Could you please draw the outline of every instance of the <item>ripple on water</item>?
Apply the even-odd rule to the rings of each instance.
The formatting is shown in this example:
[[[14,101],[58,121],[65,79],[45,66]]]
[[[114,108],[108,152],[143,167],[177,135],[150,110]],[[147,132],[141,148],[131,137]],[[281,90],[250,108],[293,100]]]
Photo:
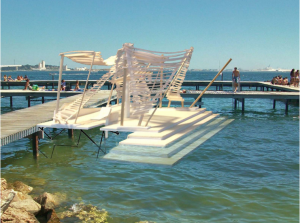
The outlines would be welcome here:
[[[80,200],[105,209],[112,215],[108,222],[136,222],[140,220],[150,220],[158,222],[290,222],[298,222],[299,166],[299,118],[295,121],[293,117],[298,116],[298,109],[292,108],[288,116],[284,115],[284,107],[278,103],[278,109],[271,111],[272,100],[263,104],[253,100],[247,100],[247,110],[243,116],[239,110],[231,111],[231,105],[220,101],[211,102],[205,99],[205,106],[223,115],[236,120],[181,160],[175,167],[164,167],[145,164],[114,162],[108,162],[101,159],[96,159],[97,149],[89,140],[83,137],[78,147],[56,147],[52,159],[48,159],[41,155],[38,160],[34,160],[30,151],[26,151],[32,145],[28,139],[23,139],[3,147],[1,153],[1,166],[2,176],[11,181],[20,180],[35,187],[35,194],[42,191],[66,193],[68,198],[64,204],[69,207]],[[105,146],[108,151],[115,146],[117,142],[126,138],[128,134],[122,133],[117,137],[109,137],[105,142]],[[40,142],[40,149],[48,155],[52,153],[53,143],[45,140]],[[71,143],[75,144],[76,140],[70,141],[66,135],[62,135],[55,140],[56,144]],[[100,139],[99,128],[88,132],[98,143]],[[220,108],[215,104],[222,105],[224,103],[224,107]],[[50,131],[52,135],[59,131]],[[79,133],[75,131],[76,137]]]

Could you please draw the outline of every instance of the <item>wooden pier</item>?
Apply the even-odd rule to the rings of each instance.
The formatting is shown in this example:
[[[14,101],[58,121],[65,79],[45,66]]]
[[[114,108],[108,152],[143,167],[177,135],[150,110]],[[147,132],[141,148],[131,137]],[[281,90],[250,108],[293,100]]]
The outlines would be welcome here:
[[[5,145],[9,143],[31,135],[33,136],[34,148],[38,147],[37,141],[39,136],[37,135],[38,129],[36,125],[43,122],[50,121],[53,117],[53,113],[55,109],[56,105],[56,101],[57,100],[37,105],[27,108],[18,110],[1,115],[1,146]],[[105,90],[95,96],[99,102],[99,104],[106,104],[109,96],[110,91]],[[80,94],[78,95],[74,95],[60,100],[62,104],[72,102],[82,95]],[[115,100],[115,95],[113,95],[111,100]],[[22,92],[27,92],[26,90]],[[56,97],[56,91],[55,94]]]
[[[269,82],[253,81],[241,81],[240,84],[241,90],[252,89],[250,88],[255,88],[255,90],[266,91],[282,91],[299,92],[299,88],[281,85],[274,85]],[[39,86],[45,86],[45,88],[52,89],[57,87],[58,81],[56,80],[34,80],[30,81],[31,85],[35,84]],[[210,82],[210,81],[187,80],[186,80],[185,80],[181,86],[189,87],[194,86],[195,90],[199,90],[201,86],[202,87],[206,87]],[[1,85],[2,89],[9,89],[12,87],[25,86],[26,81],[17,81],[7,82],[1,81]],[[232,81],[214,81],[211,86],[216,88],[216,90],[224,90],[224,87],[232,87]],[[75,87],[77,80],[66,80],[67,87],[71,89]],[[97,80],[89,80],[88,87],[91,86],[97,82]],[[111,83],[107,81],[105,84],[109,90],[111,87]],[[81,85],[85,84],[85,80],[78,80]]]
[[[25,82],[1,82],[2,88],[0,91],[2,97],[10,97],[10,104],[13,105],[12,97],[19,96],[27,97],[28,103],[28,108],[15,111],[1,115],[1,146],[5,145],[9,143],[31,135],[33,136],[33,143],[34,153],[37,153],[38,141],[38,131],[37,124],[48,121],[52,119],[56,103],[56,99],[50,102],[45,103],[45,97],[55,98],[58,92],[49,90],[40,91],[22,90],[18,89],[4,90],[3,87],[6,86],[11,87],[22,86]],[[234,99],[235,109],[237,106],[237,101],[242,102],[242,112],[245,108],[245,100],[249,98],[264,99],[269,99],[273,100],[273,109],[276,105],[276,101],[280,100],[284,102],[286,107],[285,111],[288,112],[289,100],[297,100],[299,103],[299,88],[271,84],[266,82],[241,82],[241,87],[244,87],[244,91],[234,93],[231,91],[221,91],[222,87],[231,87],[232,83],[231,81],[217,81],[212,84],[219,90],[213,91],[206,91],[202,98],[230,98]],[[74,101],[76,98],[81,96],[82,92],[78,91],[62,91],[60,96],[67,98],[61,99],[61,103],[66,103]],[[98,105],[107,103],[109,92],[109,90],[104,90],[95,96],[98,101]],[[186,86],[195,86],[198,90],[200,86],[206,86],[210,81],[185,81],[183,85]],[[187,92],[180,95],[185,98],[197,98],[202,91],[197,90],[189,90]],[[57,85],[57,81],[49,81],[31,81],[31,84],[37,84],[46,86],[47,82],[51,88],[53,84]],[[36,105],[30,108],[30,102],[31,98],[38,98],[41,97],[42,104]],[[112,100],[115,100],[115,91],[113,94]],[[69,84],[74,82],[68,80]],[[250,89],[255,88],[256,90]]]

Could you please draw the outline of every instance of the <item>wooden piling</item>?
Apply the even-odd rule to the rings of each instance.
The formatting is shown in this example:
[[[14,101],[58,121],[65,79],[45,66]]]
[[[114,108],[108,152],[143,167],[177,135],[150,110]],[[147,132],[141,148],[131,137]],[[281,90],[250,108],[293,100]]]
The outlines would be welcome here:
[[[200,98],[199,101],[200,101],[199,108],[203,107],[202,106],[202,102],[201,104],[202,101],[202,98]]]
[[[45,100],[44,101],[44,97],[42,97],[42,104],[44,104]]]
[[[73,138],[74,137],[74,133],[73,129],[68,129],[68,136],[69,138]]]
[[[285,114],[288,114],[288,107],[289,99],[287,99],[285,105]]]
[[[276,100],[274,98],[273,103],[273,109],[277,108],[276,107]]]
[[[10,107],[13,107],[13,99],[11,95],[10,98]]]
[[[245,98],[242,98],[242,112],[244,112]]]
[[[36,132],[32,134],[32,145],[33,155],[34,157],[38,157],[39,155],[39,150],[38,141],[39,143],[38,138],[39,140],[38,136],[38,133]]]
[[[28,101],[28,107],[30,107],[30,96],[27,97]]]

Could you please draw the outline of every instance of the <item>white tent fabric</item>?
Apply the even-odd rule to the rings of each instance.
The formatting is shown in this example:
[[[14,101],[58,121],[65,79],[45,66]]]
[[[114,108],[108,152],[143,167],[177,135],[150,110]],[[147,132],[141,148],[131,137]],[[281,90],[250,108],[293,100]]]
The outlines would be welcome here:
[[[94,65],[109,66],[114,65],[115,56],[112,56],[105,60],[104,61],[101,55],[101,52],[86,51],[82,51],[74,52],[75,51],[71,52],[63,53],[65,57],[69,58],[70,59],[75,62],[86,65],[91,65],[92,61]],[[95,54],[94,63],[93,61],[94,53]]]

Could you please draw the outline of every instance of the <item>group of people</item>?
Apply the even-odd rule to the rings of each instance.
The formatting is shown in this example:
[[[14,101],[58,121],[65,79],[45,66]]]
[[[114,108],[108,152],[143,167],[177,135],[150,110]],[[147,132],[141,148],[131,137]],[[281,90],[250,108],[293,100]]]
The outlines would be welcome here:
[[[64,91],[69,89],[66,89],[66,83],[64,79],[63,79],[61,83],[61,90]],[[79,81],[77,79],[74,91],[79,91],[80,89],[79,85]]]
[[[23,78],[23,76],[19,76],[19,74],[16,79],[13,79],[10,74],[8,77],[7,75],[4,75],[3,77],[4,81],[27,81],[28,78],[26,74]]]
[[[289,85],[289,82],[288,77],[284,77],[284,78],[280,75],[273,77],[271,81],[272,84],[277,85]]]
[[[287,85],[297,87],[299,87],[299,70],[295,71],[295,69],[292,69],[290,73],[290,80],[289,82],[288,77],[284,77],[284,78],[280,75],[273,77],[272,81],[271,82],[272,84],[279,85]]]

